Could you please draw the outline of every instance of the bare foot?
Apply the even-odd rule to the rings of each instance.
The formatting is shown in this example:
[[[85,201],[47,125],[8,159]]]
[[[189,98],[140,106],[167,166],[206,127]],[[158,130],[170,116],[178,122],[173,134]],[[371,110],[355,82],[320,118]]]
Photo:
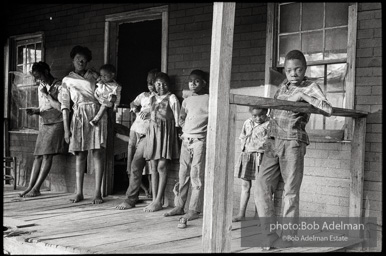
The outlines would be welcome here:
[[[19,193],[19,197],[23,197],[33,188],[27,188],[26,190],[21,193]]]
[[[100,196],[95,196],[92,201],[92,204],[100,204],[104,202],[101,196],[99,195]]]
[[[191,210],[189,210],[188,213],[186,213],[183,217],[187,219],[187,220],[191,220],[198,219],[199,217],[199,216],[198,212]]]
[[[74,203],[79,202],[83,200],[84,200],[83,194],[75,194],[77,195],[73,198],[69,200]]]
[[[154,201],[156,202],[152,202],[151,204],[144,208],[144,211],[147,212],[151,212],[158,211],[162,209],[162,204],[160,202]]]
[[[39,196],[41,195],[40,191],[33,188],[34,189],[30,189],[32,190],[23,196],[25,197],[34,197]]]
[[[165,212],[163,216],[166,217],[178,215],[183,215],[184,213],[183,209],[179,207],[176,207],[174,208],[170,211],[166,213]]]
[[[245,216],[237,215],[238,216],[234,216],[232,219],[232,222],[239,222],[245,220]]]
[[[122,203],[115,207],[115,208],[119,210],[123,210],[132,208],[136,207],[134,205],[130,205],[127,201],[123,201]]]

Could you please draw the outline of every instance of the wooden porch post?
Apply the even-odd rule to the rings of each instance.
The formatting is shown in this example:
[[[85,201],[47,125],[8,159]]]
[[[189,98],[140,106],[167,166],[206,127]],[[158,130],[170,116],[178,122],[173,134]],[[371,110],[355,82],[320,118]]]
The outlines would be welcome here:
[[[351,179],[350,186],[349,209],[349,217],[353,218],[351,222],[356,223],[355,219],[357,218],[361,219],[363,216],[363,196],[364,174],[365,148],[366,124],[366,117],[358,117],[353,120],[355,124],[353,134],[353,138],[351,144],[351,162],[350,167]],[[349,230],[349,237],[363,237],[363,231],[359,230]]]
[[[114,176],[114,133],[115,113],[110,108],[106,113],[108,117],[107,133],[105,153],[105,167],[102,182],[102,192],[103,196],[107,196],[108,194],[112,194],[113,190]],[[109,41],[110,33],[110,22],[106,21],[105,22],[104,47],[104,63],[109,63],[110,47]]]
[[[364,172],[365,150],[366,123],[366,117],[359,117],[354,119],[355,125],[353,133],[353,137],[351,145],[351,162],[350,169],[351,173],[350,194],[349,217],[362,217],[363,195]]]
[[[210,72],[209,114],[207,144],[205,180],[204,204],[202,241],[204,253],[217,252],[230,252],[231,236],[232,200],[233,186],[233,173],[228,172],[228,165],[233,161],[228,161],[229,147],[229,127],[230,107],[229,102],[233,39],[235,8],[235,3],[227,2],[215,2],[213,9],[213,17]]]

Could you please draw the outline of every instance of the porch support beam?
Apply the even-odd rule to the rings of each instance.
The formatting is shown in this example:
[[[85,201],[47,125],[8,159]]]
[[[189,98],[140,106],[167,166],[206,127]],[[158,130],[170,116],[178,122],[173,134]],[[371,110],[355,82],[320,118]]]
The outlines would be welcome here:
[[[362,217],[363,197],[364,173],[365,151],[366,122],[366,117],[362,118],[357,118],[353,120],[355,124],[353,138],[351,144],[351,160],[350,169],[351,175],[350,194],[349,217]]]
[[[231,252],[231,231],[233,180],[233,172],[229,172],[234,161],[228,161],[228,157],[232,157],[229,149],[235,146],[233,141],[233,145],[229,146],[229,132],[233,129],[229,127],[230,107],[229,100],[233,42],[235,8],[236,3],[228,2],[215,2],[213,9],[213,17],[212,36],[210,70],[209,115],[207,141],[204,202],[202,243],[203,243],[203,253],[220,252]]]

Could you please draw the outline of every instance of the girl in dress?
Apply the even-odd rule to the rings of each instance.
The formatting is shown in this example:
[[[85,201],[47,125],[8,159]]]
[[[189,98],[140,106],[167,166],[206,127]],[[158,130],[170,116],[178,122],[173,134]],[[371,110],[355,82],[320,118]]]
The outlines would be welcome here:
[[[145,149],[144,156],[146,159],[151,161],[151,168],[153,173],[158,171],[159,177],[158,188],[154,189],[152,193],[156,193],[155,200],[143,210],[145,211],[157,211],[162,209],[161,199],[162,200],[167,180],[167,172],[169,161],[173,159],[178,159],[179,155],[178,132],[178,121],[180,110],[180,104],[176,96],[169,91],[170,85],[170,80],[168,75],[162,72],[160,72],[156,75],[154,84],[158,94],[151,97],[151,115],[149,125],[146,136],[147,142]]]
[[[34,197],[40,195],[40,188],[51,169],[53,157],[54,155],[68,152],[68,145],[64,139],[63,117],[58,100],[58,89],[61,83],[62,82],[54,78],[50,72],[50,68],[48,64],[42,61],[33,64],[31,73],[39,84],[38,92],[39,100],[39,109],[26,109],[28,115],[40,115],[42,118],[42,124],[39,128],[39,131],[34,153],[35,157],[32,168],[32,171],[29,184],[27,189],[18,196],[23,197]]]

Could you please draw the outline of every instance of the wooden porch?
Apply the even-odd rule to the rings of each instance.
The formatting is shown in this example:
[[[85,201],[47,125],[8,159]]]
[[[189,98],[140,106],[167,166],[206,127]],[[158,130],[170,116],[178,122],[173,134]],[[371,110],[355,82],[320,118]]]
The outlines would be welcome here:
[[[247,237],[259,236],[259,228],[255,226],[248,227],[248,232],[241,233],[240,223],[231,223],[233,196],[233,172],[223,170],[231,170],[234,165],[234,146],[236,105],[253,105],[318,114],[319,112],[305,103],[281,101],[265,98],[234,95],[229,94],[232,56],[235,3],[214,3],[211,58],[210,103],[209,109],[208,140],[204,210],[204,217],[188,223],[188,229],[180,229],[176,228],[178,217],[165,218],[161,215],[168,209],[153,213],[143,213],[144,202],[133,209],[121,211],[114,208],[124,196],[108,195],[105,199],[105,203],[100,205],[92,205],[89,198],[80,203],[72,204],[68,200],[73,194],[43,191],[43,196],[36,198],[20,198],[16,195],[21,191],[8,190],[4,192],[3,216],[5,225],[11,229],[3,232],[4,251],[13,254],[58,254],[71,253],[82,254],[105,253],[188,253],[215,252],[262,252],[258,247],[241,247],[242,234]],[[363,200],[363,177],[366,113],[349,109],[334,108],[333,115],[351,117],[355,120],[353,133],[350,193],[350,217],[361,217]],[[340,247],[317,247],[277,249],[269,252],[318,252],[341,251],[355,244],[342,243]],[[107,166],[111,166],[111,162],[107,162]]]
[[[73,195],[69,193],[56,193],[48,191],[42,191],[42,196],[35,198],[18,198],[21,188],[17,190],[7,187],[4,191],[3,215],[4,225],[10,229],[3,232],[3,249],[5,254],[99,254],[120,253],[124,254],[141,253],[199,253],[203,252],[202,239],[203,218],[189,222],[186,229],[177,229],[178,217],[162,217],[163,213],[170,209],[165,209],[154,213],[143,212],[143,208],[147,205],[146,200],[138,204],[136,208],[125,210],[118,210],[114,208],[125,195],[116,195],[105,197],[105,203],[98,205],[92,205],[89,196],[82,202],[75,204],[68,202]],[[258,226],[252,226],[241,232],[241,227],[240,223],[232,223],[231,240],[231,252],[261,252],[260,248],[241,247],[241,235],[250,237],[258,236],[260,232]],[[316,247],[277,249],[269,252],[320,252],[343,251],[352,244],[342,243],[340,247]]]

